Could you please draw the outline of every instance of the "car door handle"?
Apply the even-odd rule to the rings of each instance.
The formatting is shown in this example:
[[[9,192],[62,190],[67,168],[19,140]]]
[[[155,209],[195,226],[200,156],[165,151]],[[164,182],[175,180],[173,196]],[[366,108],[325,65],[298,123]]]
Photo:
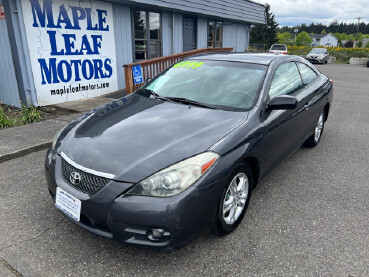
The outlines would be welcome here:
[[[309,104],[305,104],[304,107],[307,111],[308,110],[310,106]]]

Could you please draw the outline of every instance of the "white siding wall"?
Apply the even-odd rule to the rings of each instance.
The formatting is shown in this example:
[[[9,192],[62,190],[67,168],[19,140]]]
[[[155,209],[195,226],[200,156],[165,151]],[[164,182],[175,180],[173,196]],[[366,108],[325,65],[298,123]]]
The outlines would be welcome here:
[[[174,14],[174,37],[173,44],[174,42],[173,51],[174,53],[178,53],[183,52],[183,14],[175,13]]]
[[[162,50],[163,56],[166,56],[172,54],[183,52],[183,14],[174,13],[174,27],[173,24],[173,12],[161,12],[162,20]],[[174,28],[174,41],[172,37],[173,36],[173,32],[172,28]]]
[[[18,86],[15,73],[14,64],[11,51],[10,45],[8,37],[8,32],[6,22],[6,20],[0,20],[0,59],[1,63],[0,70],[0,102],[10,105],[17,106],[19,107],[19,101],[20,103],[19,95]],[[4,4],[2,0],[0,0],[0,5]],[[6,16],[10,16],[7,13]]]
[[[206,48],[208,44],[207,40],[208,38],[208,20],[205,18],[201,18],[200,16],[197,20],[197,47],[198,49],[202,48]]]
[[[114,31],[116,46],[116,50],[118,85],[119,89],[125,88],[124,70],[123,65],[133,62],[133,52],[131,10],[129,6],[117,2],[113,2],[114,24],[115,26]],[[12,58],[5,20],[0,20],[0,37],[5,38],[0,40],[0,60],[2,61],[0,69],[0,101],[13,105],[19,105],[19,90]],[[173,24],[173,12],[169,11],[161,11],[162,19],[162,52],[163,56],[169,55],[175,53],[179,53],[183,51],[183,14],[179,11],[174,13],[174,27]],[[244,51],[248,46],[248,38],[249,28],[246,23],[234,23],[224,24],[223,41],[223,47],[234,47],[236,51]],[[15,18],[13,23],[15,32],[17,48],[18,59],[20,59],[19,73],[21,85],[27,88],[21,94],[23,98],[30,98],[29,88],[31,88],[33,80],[29,81],[24,60],[28,58],[24,56],[16,15],[10,15]],[[193,9],[194,14],[198,14],[197,21],[197,48],[203,48],[207,47],[208,33],[208,18],[204,15],[200,15]],[[248,8],[242,7],[243,10],[254,9],[260,10],[260,5],[247,2]],[[204,7],[211,8],[209,16],[216,13],[215,9],[205,5],[207,1],[203,1]],[[226,6],[224,16],[229,16],[231,7]],[[9,0],[12,9],[16,8],[13,1]],[[262,21],[265,19],[259,15],[257,17]],[[220,0],[216,5],[222,5]],[[0,0],[1,5],[4,0]]]
[[[223,47],[233,47],[235,52],[244,52],[246,48],[247,49],[248,49],[249,43],[249,25],[240,23],[226,22],[224,22],[223,29]]]
[[[222,18],[229,20],[234,20],[238,21],[264,24],[266,23],[265,14],[263,5],[255,3],[251,1],[239,0],[189,0],[177,0],[173,1],[165,0],[120,0],[132,5],[136,4],[147,5],[154,7],[164,7],[182,13],[188,13],[211,17]]]
[[[173,13],[169,12],[163,12],[161,13],[162,19],[162,52],[163,56],[166,56],[172,54],[172,47],[173,49],[172,42],[172,31],[173,17]]]
[[[336,47],[338,44],[338,40],[333,36],[329,34],[328,35],[320,39],[320,45],[323,46],[327,46],[325,45],[330,44],[334,47]]]
[[[113,4],[114,22],[114,26],[116,49],[117,66],[118,86],[119,89],[125,89],[125,83],[124,70],[123,65],[128,64],[133,62],[133,51],[131,21],[131,13],[129,7],[117,4]]]

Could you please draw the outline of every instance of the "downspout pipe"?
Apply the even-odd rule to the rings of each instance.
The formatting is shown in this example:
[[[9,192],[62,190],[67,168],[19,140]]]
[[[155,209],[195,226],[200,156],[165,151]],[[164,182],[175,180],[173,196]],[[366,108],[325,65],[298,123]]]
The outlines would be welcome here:
[[[25,29],[24,25],[22,9],[21,5],[20,0],[16,0],[16,8],[21,36],[21,37],[23,52],[25,58],[27,77],[28,84],[25,84],[25,90],[28,91],[31,97],[30,101],[33,106],[37,107],[38,105],[37,97],[36,95],[34,82],[31,65],[27,42]]]
[[[171,54],[174,54],[174,28],[175,16],[173,11],[172,14],[172,49],[171,53],[172,52]]]

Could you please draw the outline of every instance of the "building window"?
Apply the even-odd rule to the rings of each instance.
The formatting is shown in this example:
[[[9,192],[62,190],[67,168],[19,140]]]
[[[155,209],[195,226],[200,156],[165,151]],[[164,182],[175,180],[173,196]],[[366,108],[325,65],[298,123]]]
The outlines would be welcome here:
[[[134,59],[136,62],[138,61],[155,58],[161,56],[161,19],[159,13],[153,12],[135,10],[133,11],[134,41]]]
[[[208,47],[214,48],[215,47],[222,47],[223,33],[223,22],[217,21],[209,21],[208,36]]]

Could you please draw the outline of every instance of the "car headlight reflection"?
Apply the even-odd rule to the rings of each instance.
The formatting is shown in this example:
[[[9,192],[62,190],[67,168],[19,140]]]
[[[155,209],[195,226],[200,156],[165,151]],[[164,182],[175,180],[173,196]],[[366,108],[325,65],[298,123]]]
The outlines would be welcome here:
[[[160,171],[154,174],[135,185],[129,190],[127,194],[163,197],[167,197],[176,195],[184,191],[197,181],[207,170],[213,166],[220,156],[213,152],[205,152],[180,162]]]
[[[52,143],[52,149],[54,150],[59,137],[62,132],[66,127],[67,125],[65,126],[58,131],[55,135]]]

